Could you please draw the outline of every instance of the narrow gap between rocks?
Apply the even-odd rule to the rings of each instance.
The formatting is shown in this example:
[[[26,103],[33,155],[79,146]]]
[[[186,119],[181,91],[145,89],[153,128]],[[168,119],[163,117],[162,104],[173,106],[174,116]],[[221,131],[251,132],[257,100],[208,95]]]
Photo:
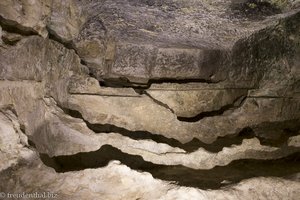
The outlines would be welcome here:
[[[100,86],[104,87],[121,88],[132,88],[139,92],[141,94],[143,94],[143,91],[150,88],[152,84],[161,84],[168,83],[179,84],[198,83],[219,83],[219,81],[214,81],[203,79],[172,79],[168,78],[152,79],[148,80],[148,82],[146,83],[133,82],[124,77],[122,77],[118,78],[104,79],[99,81],[100,85]]]
[[[57,42],[61,44],[66,48],[72,50],[74,50],[75,54],[77,55],[80,60],[80,64],[86,66],[87,66],[87,63],[82,59],[78,53],[78,52],[73,42],[74,41],[63,41],[63,39],[62,39],[52,30],[47,26],[46,28],[48,32],[48,35],[49,39],[50,39]],[[94,78],[96,78],[91,74],[88,75],[90,76]]]
[[[69,49],[74,50],[77,55],[78,55],[76,50],[72,41],[63,41],[63,39],[62,39],[53,31],[47,26],[46,28],[48,32],[48,35],[49,39],[50,39],[57,42],[61,44],[66,48]]]
[[[234,103],[226,105],[217,110],[212,111],[202,112],[197,115],[193,117],[182,117],[178,116],[177,118],[179,121],[190,122],[197,122],[205,118],[210,117],[218,116],[222,115],[227,111],[236,109],[242,106],[246,100],[247,98],[247,96],[241,96],[243,97],[239,97],[232,102]],[[238,105],[237,104],[236,106],[237,102],[239,102]]]
[[[288,127],[290,127],[290,124],[298,124],[291,128],[287,128],[283,129],[281,134],[273,135],[266,137],[258,135],[249,127],[246,127],[239,132],[238,134],[230,135],[222,137],[218,137],[213,143],[209,144],[202,142],[198,139],[195,138],[189,142],[183,144],[179,141],[173,138],[168,138],[164,136],[145,131],[131,131],[127,129],[110,124],[92,124],[84,119],[80,112],[73,110],[65,108],[61,108],[66,114],[76,118],[82,119],[86,123],[87,127],[96,133],[117,133],[135,140],[142,140],[149,139],[154,141],[158,143],[164,143],[169,145],[173,147],[177,147],[183,149],[188,153],[193,152],[199,149],[199,148],[203,148],[208,151],[215,153],[221,151],[225,147],[229,147],[233,145],[238,145],[242,144],[243,140],[253,138],[255,137],[259,139],[261,144],[263,145],[279,147],[286,145],[288,139],[292,136],[298,135],[298,130],[300,130],[300,124],[298,120],[293,120],[288,123]]]
[[[0,16],[0,25],[4,31],[6,31],[10,33],[14,33],[19,34],[24,36],[37,35],[39,34],[31,28],[24,27],[16,22],[14,21],[8,20]]]
[[[143,160],[142,156],[137,156],[124,153],[116,148],[109,145],[104,145],[97,151],[85,153],[80,153],[73,155],[52,157],[52,158],[45,154],[40,154],[41,159],[45,165],[53,168],[58,172],[78,171],[90,168],[98,168],[106,166],[111,160],[118,160],[132,169],[144,172],[150,172],[154,178],[169,181],[175,181],[178,185],[190,187],[197,187],[203,189],[219,189],[220,187],[240,182],[242,180],[254,177],[285,177],[300,172],[300,153],[296,153],[281,159],[269,160],[243,159],[234,161],[225,166],[217,166],[211,169],[205,170],[197,170],[181,166],[175,166],[157,165]]]
[[[99,81],[101,87],[122,88],[132,88],[137,94],[141,95],[145,95],[151,99],[154,103],[167,109],[172,113],[174,114],[176,112],[166,104],[156,99],[149,94],[146,90],[150,88],[153,83],[163,84],[164,83],[177,83],[181,84],[197,82],[201,82],[212,83],[212,82],[206,80],[192,79],[177,80],[167,79],[149,80],[148,84],[142,85],[135,85],[131,82],[129,82],[129,80],[121,82],[121,79],[118,79],[114,81],[107,81],[109,82],[103,81],[104,82]],[[177,120],[185,122],[197,122],[203,119],[208,117],[212,117],[224,114],[227,111],[233,110],[242,106],[248,97],[243,95],[237,98],[230,104],[224,106],[217,110],[202,112],[192,117],[185,117],[177,116]],[[92,74],[89,75],[92,76]]]

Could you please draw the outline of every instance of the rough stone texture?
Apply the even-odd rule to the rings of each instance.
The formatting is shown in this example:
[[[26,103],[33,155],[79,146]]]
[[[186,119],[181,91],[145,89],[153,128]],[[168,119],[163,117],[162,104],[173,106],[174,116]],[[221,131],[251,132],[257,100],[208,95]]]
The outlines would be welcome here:
[[[61,199],[243,199],[298,199],[300,195],[299,171],[300,89],[300,5],[298,0],[265,0],[261,1],[235,0],[230,1],[150,0],[108,0],[94,1],[68,0],[64,1],[52,0],[41,1],[29,0],[12,1],[2,0],[0,4],[0,160],[0,192],[11,193],[53,192]]]
[[[3,0],[0,4],[0,11],[1,25],[6,26],[12,30],[16,29],[26,34],[31,34],[35,33],[47,38],[48,33],[47,29],[49,29],[51,33],[65,41],[69,41],[76,37],[82,24],[83,24],[84,18],[79,7],[77,6],[75,1],[71,0],[62,1],[54,0],[47,0],[43,1],[33,0],[20,0],[22,1],[14,0]]]
[[[85,199],[91,199],[95,198],[100,199],[162,199],[166,200],[177,199],[220,199],[224,198],[231,199],[251,199],[255,198],[266,199],[281,199],[285,198],[292,199],[297,199],[300,187],[298,182],[274,178],[260,178],[247,180],[240,183],[230,189],[224,189],[208,191],[192,188],[180,187],[158,180],[153,179],[150,174],[137,172],[115,161],[110,163],[106,168],[90,169],[79,172],[70,172],[62,174],[56,174],[53,170],[41,165],[38,171],[36,169],[41,161],[38,160],[27,166],[23,166],[14,172],[14,179],[12,179],[5,172],[1,177],[1,181],[7,182],[7,187],[11,193],[16,193],[20,192],[20,186],[23,188],[39,188],[37,191],[41,192],[46,190],[57,195],[61,199],[72,199],[76,198]],[[15,181],[19,185],[14,185]],[[120,194],[115,191],[123,192]],[[268,191],[277,191],[271,193]]]
[[[18,164],[19,160],[18,160],[24,150],[22,147],[27,144],[27,137],[22,132],[14,114],[9,110],[2,110],[0,114],[1,124],[1,129],[0,127],[1,135],[0,141],[1,143],[1,154],[0,156],[2,161],[0,165],[0,167],[1,171],[5,170],[9,168],[14,165]]]
[[[72,40],[73,39],[77,37],[79,33],[79,31],[85,20],[85,18],[81,10],[77,5],[75,1],[71,0],[60,1],[58,0],[52,0],[51,10],[51,14],[47,23],[47,27],[51,34],[54,34],[56,38],[57,37],[64,42],[71,42]]]
[[[177,1],[127,1],[96,1],[84,2],[83,10],[87,13],[87,20],[75,44],[78,48],[78,52],[92,70],[93,74],[100,79],[119,78],[125,77],[132,82],[146,82],[150,79],[166,78],[171,79],[202,79],[216,81],[223,80],[225,74],[236,73],[240,76],[240,71],[235,72],[236,68],[230,68],[231,64],[227,61],[238,59],[241,53],[234,50],[236,42],[250,36],[254,32],[267,27],[276,25],[281,18],[290,14],[288,13],[261,20],[257,12],[258,19],[249,21],[232,16],[232,7],[241,2],[229,1],[189,1],[185,0]],[[252,79],[256,82],[256,77],[251,74],[245,74],[247,79]],[[242,7],[236,15],[245,12]],[[288,2],[296,7],[297,2]],[[142,13],[145,21],[139,19]],[[275,2],[276,6],[280,2]]]
[[[288,120],[299,119],[300,115],[299,110],[299,99],[277,98],[249,98],[238,108],[220,115],[205,118],[199,121],[190,123],[178,120],[176,115],[166,108],[157,104],[145,96],[140,98],[124,97],[119,98],[113,97],[92,96],[72,95],[66,105],[70,109],[78,110],[83,116],[83,118],[93,124],[111,124],[134,131],[144,130],[156,134],[160,134],[170,138],[174,138],[183,142],[187,142],[191,140],[195,137],[205,142],[213,142],[219,136],[223,136],[232,134],[236,134],[244,128],[248,126],[253,126],[265,122],[276,122],[282,120]]]
[[[12,27],[17,27],[21,31],[30,33],[31,32],[35,32],[45,37],[47,36],[46,25],[47,17],[51,11],[50,7],[51,5],[51,0],[42,1],[32,0],[34,1],[22,0],[21,1],[15,0],[11,1],[9,0],[5,0],[0,2],[1,16],[1,21],[2,25]]]
[[[248,95],[248,89],[234,89],[218,88],[208,87],[204,85],[197,86],[193,88],[189,88],[187,85],[186,88],[181,90],[175,86],[175,88],[162,88],[152,89],[150,88],[147,92],[151,97],[163,104],[168,105],[171,110],[178,116],[183,117],[192,117],[196,116],[200,113],[219,110],[225,107],[232,106],[236,103],[240,99]]]

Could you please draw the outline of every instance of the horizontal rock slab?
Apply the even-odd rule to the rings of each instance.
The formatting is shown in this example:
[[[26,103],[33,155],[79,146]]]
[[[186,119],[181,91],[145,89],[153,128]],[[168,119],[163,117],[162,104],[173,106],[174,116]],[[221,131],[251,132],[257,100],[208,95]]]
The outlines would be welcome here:
[[[68,92],[71,94],[83,94],[90,95],[111,96],[119,96],[136,97],[140,97],[140,95],[136,92],[135,92],[133,88],[117,88],[105,87],[101,87],[99,81],[91,77],[79,76],[72,76],[69,83],[68,88]]]
[[[187,86],[186,90],[181,91],[179,90],[167,91],[169,90],[147,90],[147,93],[154,99],[169,107],[177,116],[182,117],[195,117],[200,113],[213,111],[217,111],[226,107],[230,106],[234,107],[234,104],[238,104],[235,106],[239,106],[237,101],[241,98],[246,97],[248,93],[248,89],[207,89],[203,88],[195,89],[189,89]]]
[[[212,1],[202,2],[179,1],[175,2],[168,1],[164,2],[155,1],[148,3],[141,1],[114,1],[79,3],[87,18],[78,36],[74,41],[74,46],[80,56],[91,70],[92,74],[99,79],[126,79],[131,82],[143,84],[156,79],[198,79],[215,82],[227,80],[234,83],[238,79],[237,85],[254,85],[259,79],[264,70],[258,70],[254,67],[262,61],[263,57],[272,57],[273,53],[263,50],[265,45],[275,44],[267,39],[266,35],[273,37],[272,30],[277,28],[277,24],[283,24],[289,18],[296,20],[296,10],[298,3],[290,2],[283,7],[277,8],[277,2],[267,2],[268,6],[264,9],[270,9],[269,18],[265,13],[252,9],[256,13],[253,19],[249,17],[243,7],[248,5],[246,1],[221,1],[217,3]],[[255,49],[261,49],[263,53],[258,59],[251,61],[251,56],[255,56]],[[284,52],[286,48],[280,47],[276,50]],[[264,59],[266,63],[271,63],[273,59]],[[146,20],[139,20],[141,14]],[[254,42],[259,40],[263,42],[258,43]]]
[[[186,199],[216,199],[220,198],[237,199],[241,197],[251,200],[254,196],[263,199],[280,199],[288,197],[290,199],[297,199],[299,192],[300,184],[295,181],[272,177],[266,178],[262,177],[245,180],[236,185],[214,190],[205,190],[188,187],[183,187],[177,186],[169,182],[155,179],[148,173],[144,173],[133,170],[117,161],[112,161],[106,167],[95,169],[88,169],[80,171],[61,173],[56,173],[54,170],[43,165],[39,159],[34,156],[35,160],[31,161],[31,165],[26,165],[13,170],[14,175],[12,179],[9,174],[1,174],[0,178],[1,182],[5,181],[7,184],[0,187],[3,192],[17,193],[16,186],[26,192],[30,193],[32,189],[39,188],[38,192],[50,191],[58,197],[64,199],[83,198],[112,199],[110,200],[123,199],[136,199],[136,198],[170,200],[175,198]],[[128,191],[121,195],[114,191]]]
[[[265,146],[261,145],[259,140],[255,138],[251,139],[245,139],[241,145],[224,148],[219,153],[211,153],[200,147],[199,149],[191,153],[187,153],[182,149],[171,147],[167,144],[159,143],[150,140],[134,140],[116,133],[94,133],[87,128],[81,120],[70,118],[61,114],[59,117],[54,116],[47,118],[44,124],[38,129],[34,135],[30,136],[31,140],[35,145],[37,149],[40,153],[49,155],[50,157],[71,156],[77,153],[86,153],[86,154],[95,152],[105,145],[110,145],[118,149],[127,154],[140,156],[146,161],[156,164],[171,166],[181,165],[193,169],[211,169],[216,166],[224,166],[235,160],[244,159],[261,159],[261,160],[282,158],[298,151],[296,148],[285,147],[281,148]]]
[[[114,97],[86,96],[82,95],[72,95],[66,103],[65,106],[70,109],[79,111],[85,120],[92,124],[109,124],[113,125],[134,131],[147,131],[156,134],[160,134],[170,138],[174,138],[182,142],[187,142],[195,138],[208,143],[213,141],[219,136],[229,135],[237,133],[246,127],[250,127],[268,121],[278,121],[299,118],[299,99],[271,98],[247,98],[243,104],[238,108],[222,115],[203,118],[202,120],[193,123],[179,121],[176,115],[166,108],[157,104],[145,96],[140,98],[134,98],[124,97],[120,98]]]
[[[170,147],[169,145],[152,141],[142,140],[137,141],[121,135],[117,133],[107,134],[105,133],[101,134],[97,134],[90,130],[82,119],[74,118],[68,115],[64,114],[62,110],[57,107],[51,99],[47,100],[49,106],[45,114],[45,118],[35,131],[29,135],[30,140],[35,143],[36,148],[40,153],[44,153],[50,156],[70,155],[82,152],[86,152],[98,150],[102,146],[108,144],[116,147],[126,152],[131,152],[139,155],[139,152],[149,152],[155,154],[164,154],[170,152],[178,153],[185,152],[184,150],[177,148]]]

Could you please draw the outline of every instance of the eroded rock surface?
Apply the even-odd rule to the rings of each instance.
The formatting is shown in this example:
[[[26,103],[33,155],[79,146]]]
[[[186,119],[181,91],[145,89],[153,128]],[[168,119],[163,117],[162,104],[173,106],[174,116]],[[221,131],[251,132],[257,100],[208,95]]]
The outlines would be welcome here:
[[[300,170],[299,152],[300,142],[300,5],[298,0],[275,1],[271,0],[194,1],[126,0],[85,1],[77,0],[58,1],[54,0],[39,1],[29,0],[14,1],[2,0],[0,5],[0,190],[2,197],[9,199],[8,193],[51,192],[61,199],[236,199],[298,199],[300,188],[299,176]]]

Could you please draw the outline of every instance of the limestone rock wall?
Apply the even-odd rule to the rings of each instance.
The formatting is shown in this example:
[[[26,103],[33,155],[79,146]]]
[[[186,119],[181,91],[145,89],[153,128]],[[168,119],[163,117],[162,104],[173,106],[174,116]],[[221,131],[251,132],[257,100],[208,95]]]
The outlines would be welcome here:
[[[59,199],[244,199],[296,199],[300,196],[299,172],[300,94],[300,5],[298,0],[277,1],[261,0],[218,1],[184,0],[175,1],[145,0],[47,0],[43,1],[27,0],[1,0],[0,8],[0,198],[9,199],[8,193],[15,194],[52,192]]]

